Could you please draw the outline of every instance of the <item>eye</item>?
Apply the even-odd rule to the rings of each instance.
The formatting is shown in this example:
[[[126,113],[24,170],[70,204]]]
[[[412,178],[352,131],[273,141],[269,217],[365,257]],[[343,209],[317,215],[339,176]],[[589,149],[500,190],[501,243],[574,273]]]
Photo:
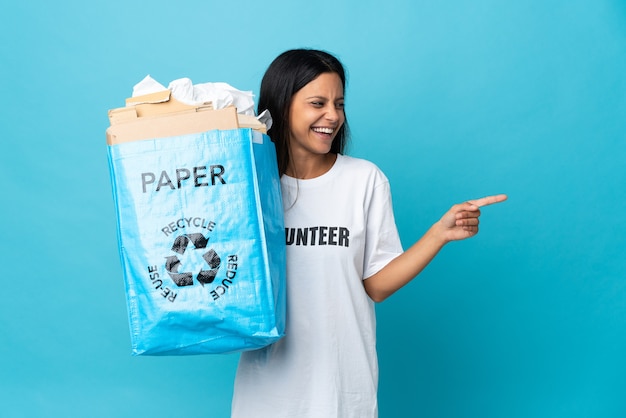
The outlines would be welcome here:
[[[324,106],[324,103],[320,101],[313,101],[312,100],[311,105],[315,107],[320,108]]]
[[[336,108],[339,109],[344,109],[344,102],[337,102],[335,105]]]

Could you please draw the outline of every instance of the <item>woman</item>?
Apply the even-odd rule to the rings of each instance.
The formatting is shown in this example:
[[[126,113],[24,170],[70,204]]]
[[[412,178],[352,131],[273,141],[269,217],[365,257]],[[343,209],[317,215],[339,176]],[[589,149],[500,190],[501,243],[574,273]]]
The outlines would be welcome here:
[[[471,237],[478,232],[479,206],[505,201],[506,195],[491,196],[453,206],[417,243],[403,252],[393,216],[389,183],[383,173],[371,162],[342,155],[348,133],[344,108],[345,73],[342,64],[334,56],[322,51],[300,49],[284,52],[272,62],[262,80],[258,110],[269,109],[275,121],[269,133],[276,146],[284,203],[287,246],[287,308],[286,337],[271,346],[242,354],[235,382],[232,417],[272,417],[368,418],[377,416],[378,366],[375,345],[375,323],[374,302],[382,301],[411,280],[426,266],[447,242]]]

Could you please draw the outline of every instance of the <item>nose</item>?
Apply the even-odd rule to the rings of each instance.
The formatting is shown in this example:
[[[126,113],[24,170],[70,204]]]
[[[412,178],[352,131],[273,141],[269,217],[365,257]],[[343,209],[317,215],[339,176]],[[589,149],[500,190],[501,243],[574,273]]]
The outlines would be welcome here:
[[[326,115],[325,114],[326,119],[330,121],[335,123],[339,121],[340,119],[340,114],[341,110],[336,108],[333,104],[329,104],[327,108]]]

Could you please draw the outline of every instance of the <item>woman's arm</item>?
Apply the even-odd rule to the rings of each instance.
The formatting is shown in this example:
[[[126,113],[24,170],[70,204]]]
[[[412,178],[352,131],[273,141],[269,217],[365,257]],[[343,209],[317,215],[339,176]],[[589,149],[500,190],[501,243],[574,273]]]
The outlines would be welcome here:
[[[378,272],[364,281],[365,289],[371,299],[377,302],[381,302],[408,283],[421,272],[448,242],[469,238],[477,234],[480,214],[480,207],[501,202],[507,199],[507,195],[494,195],[454,205],[447,213],[426,232],[422,238]]]

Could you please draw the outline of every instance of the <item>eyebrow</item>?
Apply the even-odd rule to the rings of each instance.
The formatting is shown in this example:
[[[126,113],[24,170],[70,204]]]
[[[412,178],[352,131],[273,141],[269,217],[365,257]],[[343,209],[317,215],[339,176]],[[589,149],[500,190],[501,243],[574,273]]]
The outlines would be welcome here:
[[[330,100],[327,97],[323,96],[314,95],[306,98],[307,100],[312,99],[317,99]],[[345,100],[343,95],[342,97],[338,97],[335,101],[340,100]]]

